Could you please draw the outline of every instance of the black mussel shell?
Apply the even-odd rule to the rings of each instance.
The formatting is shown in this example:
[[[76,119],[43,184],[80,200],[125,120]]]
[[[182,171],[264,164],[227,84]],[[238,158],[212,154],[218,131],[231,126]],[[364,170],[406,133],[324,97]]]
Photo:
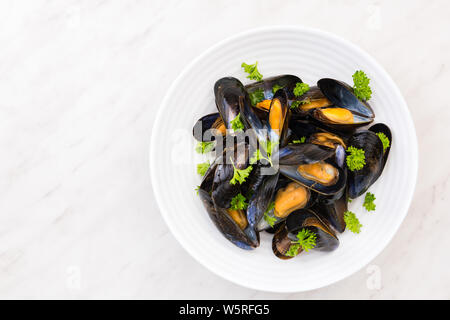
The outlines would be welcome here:
[[[381,171],[380,169],[379,174],[380,176],[382,172],[387,161],[388,157],[392,144],[392,135],[391,131],[388,126],[382,123],[377,123],[369,128],[369,131],[375,132],[376,134],[381,132],[382,133],[387,137],[389,141],[389,145],[384,152],[383,157],[383,161]]]
[[[262,90],[264,94],[264,99],[268,100],[272,99],[275,93],[273,90],[274,86],[282,87],[287,90],[288,96],[290,100],[294,97],[293,90],[298,82],[303,82],[299,77],[292,75],[281,75],[277,76],[263,79],[264,80],[258,82],[249,84],[245,86],[245,88],[249,94],[256,92],[254,91]]]
[[[255,189],[248,203],[247,212],[247,219],[250,226],[256,230],[258,224],[263,217],[266,210],[270,204],[271,200],[273,196],[278,179],[278,173],[272,175],[264,175],[262,181]]]
[[[290,106],[297,101],[302,102],[296,106],[291,108],[292,112],[298,115],[306,115],[312,110],[318,108],[326,107],[331,105],[331,103],[324,95],[320,89],[316,86],[312,86],[306,93],[298,97],[294,97],[294,99],[290,102]]]
[[[199,189],[199,196],[211,220],[224,237],[240,248],[249,250],[259,246],[245,233],[247,232],[240,229],[240,228],[225,210],[217,207],[213,201],[209,190],[212,189],[213,179],[217,165],[213,165],[206,174]],[[258,242],[259,244],[259,237]]]
[[[286,255],[292,243],[291,239],[288,236],[288,231],[285,222],[282,222],[278,227],[276,230],[274,235],[272,239],[272,250],[275,255],[279,258],[284,260],[291,259],[292,257]],[[302,249],[301,247],[300,247],[297,253],[297,254],[301,253]]]
[[[223,130],[225,129],[222,118],[221,118],[219,113],[214,113],[203,116],[199,119],[195,124],[193,128],[193,135],[196,140],[206,142],[214,141],[216,135],[224,135],[225,133]],[[210,128],[211,130],[208,134],[207,132]]]
[[[311,110],[310,114],[313,119],[322,123],[328,127],[344,132],[349,132],[353,131],[357,128],[373,122],[375,115],[372,109],[368,103],[360,100],[355,96],[351,87],[344,83],[333,79],[326,78],[318,81],[318,86],[324,95],[332,104],[332,105],[325,108],[319,108]],[[334,107],[344,108],[350,111],[353,115],[354,119],[354,123],[335,123],[323,116],[323,112],[328,108],[336,108]]]
[[[334,200],[326,199],[320,199],[311,209],[321,218],[329,223],[333,229],[340,233],[345,232],[346,224],[344,218],[344,214],[348,208],[348,196],[347,192],[342,192],[341,198]]]
[[[212,188],[212,197],[214,204],[222,208],[229,208],[231,200],[239,193],[240,193],[241,187],[239,183],[233,184],[230,183],[234,175],[234,166],[239,169],[243,169],[247,168],[249,160],[248,146],[244,144],[239,144],[232,148],[226,148],[223,153],[220,163],[217,163],[217,167],[215,171]],[[229,161],[233,159],[233,164]]]
[[[304,143],[300,144],[289,145],[283,148],[279,152],[279,164],[280,172],[287,177],[321,194],[330,195],[338,193],[345,187],[347,179],[347,173],[345,168],[341,167],[336,164],[335,154],[335,150],[323,146]],[[337,172],[336,181],[329,185],[322,184],[317,181],[311,180],[301,175],[298,171],[298,166],[306,164],[313,164],[322,161],[334,167]]]
[[[227,129],[232,129],[231,121],[235,119],[238,115],[240,111],[240,107],[247,94],[242,83],[238,79],[231,77],[226,77],[218,80],[215,84],[214,88],[215,100],[217,108],[220,114]]]
[[[313,163],[324,160],[328,159],[334,155],[335,151],[330,148],[314,144],[304,143],[299,144],[290,144],[280,149],[278,154],[279,160],[279,165],[296,165],[300,164]]]
[[[301,209],[290,214],[286,220],[286,226],[288,233],[288,237],[294,242],[297,238],[297,234],[304,228],[308,229],[315,233],[316,233],[316,245],[313,250],[326,251],[334,251],[339,245],[339,241],[332,228],[328,225],[327,221],[319,217],[315,212],[310,209]]]
[[[288,95],[286,89],[279,89],[275,94],[272,100],[267,118],[267,122],[269,138],[272,144],[272,145],[283,146],[286,144],[287,140],[286,138],[287,136],[289,121],[289,116]],[[275,109],[276,106],[280,108]],[[278,128],[274,127],[278,125]]]
[[[349,170],[348,173],[348,187],[349,197],[352,199],[356,198],[363,194],[379,177],[384,166],[383,157],[383,146],[381,141],[375,133],[368,130],[366,130],[355,133],[349,142],[349,146],[365,150],[365,161],[366,163],[362,169],[353,171]]]
[[[359,100],[353,92],[353,90],[350,86],[343,82],[328,78],[323,78],[325,79],[321,79],[316,83],[324,95],[333,105],[347,109],[353,113],[362,117],[373,119],[375,118],[375,114],[370,106],[367,102]]]

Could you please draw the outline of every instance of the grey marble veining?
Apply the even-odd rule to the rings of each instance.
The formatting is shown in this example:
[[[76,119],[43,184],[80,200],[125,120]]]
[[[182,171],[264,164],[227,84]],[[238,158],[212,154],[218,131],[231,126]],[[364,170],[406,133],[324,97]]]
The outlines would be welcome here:
[[[264,299],[369,298],[450,298],[449,247],[450,243],[448,206],[450,186],[450,145],[448,100],[450,43],[449,1],[392,1],[234,1],[73,1],[60,2],[40,1],[1,1],[0,6],[0,225],[0,298],[223,298]],[[273,24],[298,24],[331,31],[359,45],[375,57],[393,77],[407,101],[414,119],[420,146],[420,167],[415,196],[408,215],[392,242],[370,265],[345,280],[315,291],[293,294],[277,294],[255,291],[235,285],[214,275],[191,258],[172,237],[159,213],[148,177],[148,149],[154,115],[167,88],[188,62],[217,41],[246,29]],[[375,273],[380,277],[380,287],[371,284]]]

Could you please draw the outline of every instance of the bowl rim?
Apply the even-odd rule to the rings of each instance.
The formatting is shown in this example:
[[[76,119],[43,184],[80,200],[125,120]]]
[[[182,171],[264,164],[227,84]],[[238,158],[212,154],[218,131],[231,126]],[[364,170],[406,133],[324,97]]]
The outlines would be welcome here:
[[[417,180],[419,162],[418,155],[418,143],[417,136],[413,120],[407,104],[400,90],[382,65],[377,62],[370,54],[352,42],[330,32],[311,27],[290,25],[275,25],[264,27],[252,28],[228,37],[214,44],[204,51],[190,62],[182,71],[175,80],[167,91],[162,101],[159,106],[152,128],[149,150],[149,172],[153,190],[158,207],[164,220],[172,234],[178,242],[194,259],[213,273],[231,282],[243,287],[266,292],[284,293],[303,292],[321,288],[343,280],[364,268],[382,252],[392,240],[403,222],[409,210],[415,191]],[[347,46],[357,54],[362,56],[373,64],[388,82],[387,84],[401,103],[399,107],[403,108],[408,129],[411,133],[410,140],[413,157],[411,157],[411,166],[413,173],[412,182],[407,200],[407,204],[398,223],[392,231],[390,235],[386,237],[379,249],[362,263],[344,273],[344,275],[331,282],[319,283],[304,288],[296,289],[282,289],[274,288],[269,289],[263,286],[251,285],[247,283],[243,284],[226,274],[221,273],[208,263],[207,259],[198,255],[194,249],[186,245],[175,231],[174,227],[168,217],[167,209],[160,199],[162,191],[159,189],[155,176],[151,173],[158,171],[155,166],[156,154],[153,149],[156,144],[157,133],[161,123],[160,119],[171,96],[176,89],[179,82],[193,69],[195,65],[205,57],[218,48],[241,38],[264,32],[272,32],[274,31],[286,31],[301,32],[332,40],[340,44]]]

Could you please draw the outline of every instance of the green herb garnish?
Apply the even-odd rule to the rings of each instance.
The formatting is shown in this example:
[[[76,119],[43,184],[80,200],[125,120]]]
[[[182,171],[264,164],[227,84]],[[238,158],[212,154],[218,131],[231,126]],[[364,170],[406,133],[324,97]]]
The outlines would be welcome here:
[[[202,176],[204,176],[208,169],[209,169],[210,165],[209,161],[206,161],[206,162],[198,164],[197,165],[197,173]]]
[[[195,190],[198,196],[199,194],[200,186],[197,186],[195,189]]]
[[[198,142],[196,147],[195,149],[197,153],[207,153],[213,150],[215,145],[215,143],[213,142]]]
[[[380,138],[381,142],[382,140],[383,148],[383,154],[386,150],[390,145],[390,142],[386,135],[383,133],[381,132],[379,132],[375,134]]]
[[[252,106],[256,106],[257,104],[265,99],[264,92],[262,89],[257,89],[254,91],[249,93],[249,96]]]
[[[283,88],[284,87],[277,84],[275,84],[272,89],[272,92],[275,94],[278,90]]]
[[[240,117],[240,112],[234,119],[230,121],[232,128],[235,131],[243,130],[244,129],[244,125]]]
[[[353,89],[354,89],[354,93],[359,99],[368,101],[371,97],[372,91],[369,85],[370,80],[363,71],[357,71],[352,75],[354,84]]]
[[[233,210],[244,210],[247,208],[248,204],[246,201],[247,199],[240,193],[237,195],[231,200],[230,207]]]
[[[297,84],[296,82],[296,86],[293,90],[294,95],[297,97],[298,97],[304,94],[309,91],[310,88],[308,84],[302,82],[298,82]],[[292,108],[292,105],[291,106]]]
[[[350,170],[353,171],[362,169],[366,163],[365,160],[365,152],[363,149],[359,149],[352,146],[350,146],[347,150],[348,153],[350,153],[346,158],[347,165]]]
[[[291,103],[290,109],[295,109],[299,107],[301,105],[303,105],[311,102],[310,98],[306,98],[308,99],[300,100],[296,100]]]
[[[255,64],[250,65],[245,63],[244,61],[241,65],[241,67],[245,69],[243,70],[248,73],[250,74],[246,77],[252,80],[261,81],[263,77],[262,74],[260,74],[257,68],[257,66],[258,62],[256,60]]]
[[[305,143],[306,139],[306,137],[302,136],[304,137],[302,137],[298,140],[293,140],[292,143],[297,144]]]
[[[237,169],[233,162],[231,156],[230,158],[231,162],[233,166],[234,170],[233,178],[230,180],[230,184],[235,185],[238,181],[240,185],[241,184],[244,182],[249,175],[253,168],[250,164],[246,169]]]
[[[376,205],[374,202],[375,199],[376,201],[376,198],[373,193],[367,192],[365,196],[363,205],[366,209],[368,211],[375,211],[376,207]]]
[[[250,159],[250,164],[254,164],[260,160],[264,159],[265,160],[272,166],[273,166],[273,164],[270,156],[266,157],[262,154],[260,149],[257,149],[253,154],[251,158]]]
[[[275,216],[271,215],[268,214],[274,209],[275,203],[276,202],[272,201],[264,213],[264,220],[272,227],[274,227],[275,222],[276,224],[277,219]]]
[[[289,250],[287,251],[285,255],[287,256],[294,257],[298,254],[298,249],[299,251],[300,247],[307,252],[311,249],[313,249],[316,245],[316,234],[308,229],[303,228],[297,235],[298,240],[293,242],[290,246]]]
[[[296,100],[297,101],[293,101],[291,104],[290,109],[294,109],[298,108],[301,104],[301,102]]]
[[[346,224],[346,226],[351,232],[356,233],[360,233],[360,229],[362,226],[354,213],[350,211],[346,211],[344,214],[344,220]]]

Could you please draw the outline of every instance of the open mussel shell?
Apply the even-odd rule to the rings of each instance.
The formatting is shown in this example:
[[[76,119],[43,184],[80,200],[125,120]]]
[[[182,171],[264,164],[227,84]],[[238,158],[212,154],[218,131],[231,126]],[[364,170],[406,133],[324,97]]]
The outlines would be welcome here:
[[[215,100],[217,108],[223,120],[224,125],[228,129],[232,129],[231,121],[235,119],[238,115],[240,111],[240,106],[245,98],[247,94],[242,83],[238,79],[231,77],[226,77],[218,80],[215,84],[214,88]]]
[[[290,144],[280,149],[278,154],[279,160],[279,165],[292,165],[310,163],[314,163],[323,160],[325,160],[333,156],[335,151],[333,149],[326,147],[313,144],[305,143],[300,144]]]
[[[291,99],[294,97],[293,90],[298,82],[303,82],[299,77],[292,75],[281,75],[277,76],[266,78],[261,81],[249,84],[244,87],[250,95],[251,94],[257,91],[262,91],[264,94],[264,100],[271,100],[276,92],[272,89],[276,86],[276,87],[280,87],[286,89],[289,99]]]
[[[286,220],[286,228],[288,232],[288,237],[293,241],[297,240],[297,234],[304,228],[309,229],[316,234],[316,245],[313,250],[328,251],[334,251],[339,245],[339,241],[336,235],[332,229],[328,224],[327,221],[321,218],[311,209],[303,209],[292,213]]]
[[[274,206],[273,215],[278,218],[285,218],[294,211],[312,206],[316,202],[317,194],[313,191],[294,181],[291,181],[283,188],[278,189],[275,195],[274,200]]]
[[[272,250],[275,255],[279,258],[284,260],[291,259],[292,257],[286,255],[292,243],[291,239],[288,236],[288,230],[287,230],[285,222],[282,222],[276,230],[274,235],[272,239]],[[302,250],[301,246],[297,253],[299,254]]]
[[[338,232],[341,233],[345,231],[346,225],[344,218],[344,214],[348,209],[348,195],[345,188],[343,193],[341,191],[341,196],[337,199],[332,199],[326,198],[319,199],[311,209],[316,213],[319,217],[328,222],[331,227]]]
[[[239,193],[240,193],[241,187],[239,183],[233,184],[230,182],[234,175],[234,169],[233,164],[238,169],[243,169],[247,168],[249,161],[249,152],[248,145],[241,143],[229,148],[225,148],[221,156],[221,162],[216,159],[217,165],[213,179],[212,192],[212,197],[215,204],[222,208],[228,208],[232,199]],[[230,163],[232,159],[233,163]]]
[[[267,120],[269,138],[272,144],[272,145],[283,146],[287,142],[286,139],[288,129],[289,119],[289,114],[288,97],[287,90],[283,88],[277,91],[273,97],[270,108]]]
[[[270,204],[271,200],[273,196],[278,179],[278,173],[272,175],[262,175],[259,185],[251,186],[252,194],[249,200],[247,210],[247,219],[250,226],[256,230],[258,224],[263,217],[266,210]]]
[[[333,105],[324,95],[320,89],[316,86],[312,86],[307,92],[299,97],[294,97],[293,101],[291,101],[291,105],[295,101],[301,102],[296,107],[291,109],[294,114],[301,115],[307,115],[311,110],[319,108],[327,107]]]
[[[379,177],[384,166],[383,153],[383,145],[380,139],[374,132],[368,130],[364,130],[354,134],[350,140],[349,145],[359,149],[363,149],[365,152],[365,161],[366,163],[361,170],[348,171],[348,187],[349,197],[352,199],[356,198],[363,194]]]
[[[383,161],[381,171],[380,169],[379,174],[380,176],[382,172],[387,161],[388,157],[392,144],[392,135],[391,131],[388,126],[382,123],[377,123],[370,127],[369,130],[377,134],[378,133],[383,133],[388,139],[390,144],[389,145],[383,153]]]
[[[211,220],[224,237],[240,248],[249,250],[258,246],[259,242],[259,236],[257,242],[251,239],[252,235],[249,235],[248,228],[243,230],[241,228],[227,211],[227,210],[216,206],[211,196],[211,191],[213,187],[213,183],[216,169],[217,169],[217,164],[213,164],[206,173],[199,188],[199,196]]]
[[[196,122],[193,128],[193,134],[194,138],[198,141],[209,142],[215,140],[215,136],[219,135],[224,136],[226,133],[226,128],[221,117],[219,113],[215,113],[209,114],[202,117]]]
[[[343,82],[332,79],[326,78],[318,81],[317,85],[325,97],[330,101],[332,105],[321,108],[312,109],[310,113],[311,117],[318,121],[323,123],[327,126],[342,131],[352,131],[359,127],[364,126],[372,122],[375,116],[374,112],[367,102],[359,100],[355,95],[352,88]]]
[[[317,193],[292,180],[288,179],[290,181],[276,190],[273,201],[273,208],[266,213],[268,217],[273,223],[275,225],[286,219],[291,213],[297,210],[312,207],[316,201],[317,197]],[[271,227],[268,222],[262,219],[258,225],[258,230],[263,230],[270,229]]]
[[[340,107],[345,108],[349,110],[353,113],[367,118],[374,119],[375,117],[375,113],[367,102],[359,100],[354,93],[352,88],[347,84],[343,82],[333,79],[325,78],[320,80],[316,83],[326,98],[334,105]]]
[[[289,145],[283,148],[279,152],[279,164],[280,172],[287,177],[321,194],[330,195],[338,193],[345,187],[347,179],[347,174],[346,169],[337,165],[335,157],[335,150],[330,148],[313,144],[305,144]]]
[[[329,127],[322,123],[313,119],[307,119],[309,120],[291,118],[289,123],[289,127],[297,139],[304,137],[306,138],[307,142],[314,143],[322,145],[326,145],[325,143],[320,143],[319,139],[317,139],[316,135],[329,136],[334,136],[333,140],[337,141],[336,136],[341,140],[339,143],[345,147],[352,134],[347,132],[340,131],[334,128]],[[331,143],[334,145],[336,143]],[[327,146],[332,147],[328,145]]]
[[[308,229],[316,234],[316,245],[312,250],[325,251],[334,251],[339,245],[339,241],[331,227],[329,226],[327,221],[322,219],[313,211],[309,209],[303,209],[294,212],[279,226],[272,239],[272,251],[279,259],[290,259],[291,257],[286,255],[286,254],[290,247],[297,239],[297,234],[303,229]],[[298,253],[303,251],[300,246]]]

